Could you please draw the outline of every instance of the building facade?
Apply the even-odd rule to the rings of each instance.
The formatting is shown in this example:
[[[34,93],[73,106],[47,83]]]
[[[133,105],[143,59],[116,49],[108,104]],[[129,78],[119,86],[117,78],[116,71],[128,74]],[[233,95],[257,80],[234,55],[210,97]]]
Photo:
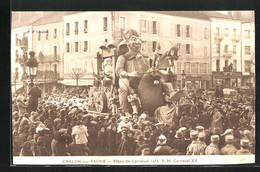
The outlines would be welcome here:
[[[221,18],[211,17],[211,44],[212,66],[212,72],[213,82],[214,86],[218,82],[222,82],[225,87],[235,87],[241,85],[241,78],[242,74],[241,67],[242,62],[241,55],[241,21],[225,18]]]
[[[242,86],[255,87],[255,23],[251,21],[244,21],[242,24],[242,48],[241,47],[242,53],[241,52],[242,59]]]
[[[34,55],[38,62],[38,71],[36,79],[40,86],[44,90],[43,92],[51,93],[52,90],[56,88],[58,81],[62,79],[63,75],[63,60],[63,16],[67,13],[61,12],[53,12],[46,16],[45,16],[33,23],[33,50],[36,54]]]
[[[176,61],[174,71],[177,76],[177,80],[176,87],[182,88],[184,81],[189,89],[198,88],[209,88],[211,84],[210,81],[211,77],[210,62],[210,36],[209,38],[210,23],[207,16],[202,15],[197,12],[191,12],[192,14],[186,14],[190,12],[178,12],[180,13],[172,12],[115,12],[115,37],[119,40],[123,39],[123,34],[125,30],[132,29],[136,29],[140,35],[141,39],[143,40],[142,51],[151,57],[159,44],[161,48],[161,52],[166,52],[173,46],[178,46],[180,58]],[[186,75],[184,80],[182,76],[183,71]]]

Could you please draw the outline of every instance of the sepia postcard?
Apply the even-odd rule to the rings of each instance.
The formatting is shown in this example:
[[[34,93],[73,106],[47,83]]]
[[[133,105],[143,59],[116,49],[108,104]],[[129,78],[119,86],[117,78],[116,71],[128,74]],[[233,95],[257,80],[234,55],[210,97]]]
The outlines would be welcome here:
[[[11,115],[12,165],[144,165],[210,165],[251,164],[255,163],[255,17],[254,11],[238,11],[233,11],[13,11],[11,33],[11,73],[12,107]]]

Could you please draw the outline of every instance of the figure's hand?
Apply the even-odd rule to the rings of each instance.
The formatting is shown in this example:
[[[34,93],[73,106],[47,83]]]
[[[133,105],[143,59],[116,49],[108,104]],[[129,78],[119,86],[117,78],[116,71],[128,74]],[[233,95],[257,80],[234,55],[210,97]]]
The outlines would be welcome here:
[[[138,77],[138,75],[139,75],[137,71],[132,71],[134,72],[128,73],[128,77]]]

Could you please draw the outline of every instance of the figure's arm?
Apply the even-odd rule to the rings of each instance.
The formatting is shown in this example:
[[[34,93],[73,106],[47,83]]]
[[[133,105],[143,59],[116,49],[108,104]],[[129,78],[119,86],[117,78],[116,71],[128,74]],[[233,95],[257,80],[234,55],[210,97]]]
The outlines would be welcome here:
[[[121,57],[120,55],[116,63],[116,73],[119,77],[123,77],[124,78],[128,77],[128,73],[126,72],[124,68],[125,66],[126,61],[125,57],[121,55]]]

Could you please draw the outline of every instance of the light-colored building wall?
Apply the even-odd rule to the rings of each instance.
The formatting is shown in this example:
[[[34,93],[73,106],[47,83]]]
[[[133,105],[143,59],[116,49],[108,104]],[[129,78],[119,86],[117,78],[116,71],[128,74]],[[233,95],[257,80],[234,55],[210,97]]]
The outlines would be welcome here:
[[[59,75],[59,77],[63,78],[63,70],[62,72],[63,66],[63,23],[61,22],[57,22],[59,23],[54,23],[41,25],[37,26],[33,26],[33,51],[35,51],[35,56],[37,60],[39,63],[38,70],[51,70],[55,72],[55,65],[57,66],[56,71]],[[54,51],[54,46],[57,47],[57,55],[55,58]],[[56,39],[55,37],[55,33],[54,29],[57,29]],[[39,40],[39,34],[41,34],[41,35]],[[48,37],[46,40],[46,35],[48,35]],[[39,54],[42,53],[43,57]]]
[[[212,55],[212,71],[217,71],[216,66],[216,62],[219,58],[220,62],[220,71],[223,71],[223,67],[225,66],[225,60],[228,60],[228,65],[232,63],[233,65],[233,70],[235,67],[237,72],[241,72],[241,21],[237,20],[230,20],[226,19],[212,18],[211,27],[211,38],[212,51],[211,49]],[[221,37],[223,38],[220,42],[220,50],[221,51],[217,52],[217,45],[218,41],[217,37]],[[229,57],[225,57],[225,45],[228,45],[228,51],[227,56],[228,56],[229,53],[231,56]],[[233,52],[233,48],[234,44],[236,47],[236,52],[237,53]],[[226,34],[226,29],[228,29],[228,36],[224,35]],[[217,33],[217,28],[219,28],[219,36]],[[234,28],[236,31],[236,35],[233,31]],[[236,67],[234,62],[234,61],[236,61]]]
[[[29,57],[28,53],[31,51],[32,51],[32,26],[24,26],[26,27],[16,28],[12,29],[11,38],[11,73],[13,78],[13,74],[15,74],[18,70],[18,79],[17,77],[18,82],[22,80],[21,79],[23,73],[23,69],[19,62],[17,58],[22,58],[25,52],[22,50],[19,41],[15,41],[18,39],[21,40],[25,37],[24,36],[28,37],[28,44],[27,51],[28,59]]]
[[[210,75],[210,32],[210,24],[209,20],[205,20],[195,19],[184,17],[174,16],[161,14],[154,12],[115,12],[115,31],[118,38],[122,38],[122,34],[121,30],[123,26],[125,30],[132,29],[137,30],[140,34],[141,38],[144,42],[142,46],[142,51],[151,56],[154,52],[155,47],[153,46],[153,42],[159,43],[161,47],[161,52],[165,52],[169,50],[173,45],[181,44],[179,51],[180,58],[175,65],[174,71],[178,76],[177,80],[181,80],[181,74],[183,69],[187,75],[195,76]],[[188,38],[186,35],[186,26],[190,26],[190,35]],[[190,44],[190,54],[186,54],[186,44]],[[181,25],[180,26],[180,36],[177,35],[177,24]],[[157,33],[153,33],[153,22],[157,22],[155,28]],[[122,24],[122,17],[125,18],[125,27]],[[200,81],[196,81],[199,87],[201,87]],[[195,71],[190,68],[195,67]]]
[[[64,16],[64,20],[63,24],[64,34],[63,33],[64,41],[63,45],[64,59],[64,77],[69,79],[72,68],[80,68],[85,72],[83,78],[93,78],[92,74],[97,72],[96,66],[97,66],[95,58],[99,47],[101,42],[105,40],[105,39],[110,40],[112,39],[111,22],[111,12],[83,12]],[[103,24],[103,18],[107,16],[107,29],[108,30],[104,31]],[[78,34],[75,33],[75,22],[78,22]],[[87,50],[84,50],[84,41],[88,41]],[[78,42],[78,52],[75,52],[75,42]],[[88,30],[84,31],[85,26],[84,21],[87,20],[87,29]],[[67,35],[67,27],[67,23],[69,23],[69,35]],[[69,43],[70,50],[71,51],[67,52],[67,43]],[[93,64],[94,71],[93,72],[92,65]]]

